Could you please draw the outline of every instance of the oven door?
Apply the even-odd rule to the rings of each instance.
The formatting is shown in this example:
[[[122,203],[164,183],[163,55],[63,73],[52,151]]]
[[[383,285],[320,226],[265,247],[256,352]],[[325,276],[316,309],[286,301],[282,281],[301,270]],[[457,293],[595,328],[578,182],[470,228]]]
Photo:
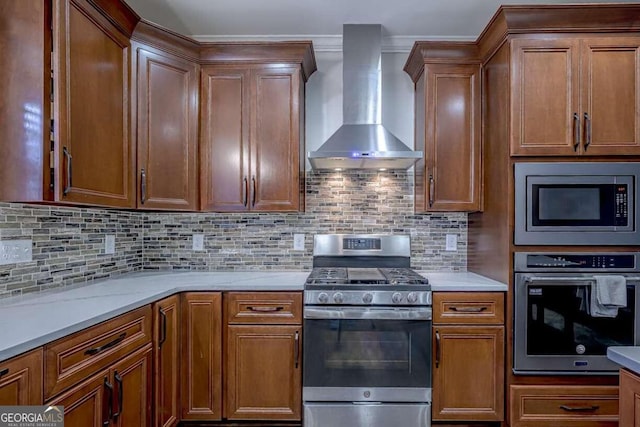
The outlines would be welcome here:
[[[593,317],[586,309],[585,303],[594,282],[593,275],[529,274],[518,273],[515,278],[514,372],[526,374],[565,373],[569,374],[586,373],[617,373],[619,366],[607,359],[606,354],[608,346],[632,346],[638,344],[639,318],[636,314],[640,299],[640,294],[637,290],[637,283],[627,280],[627,307],[619,308],[616,317]]]
[[[359,402],[431,402],[431,327],[432,311],[430,307],[385,308],[363,307],[304,307],[303,400],[308,401],[324,402],[328,401]]]

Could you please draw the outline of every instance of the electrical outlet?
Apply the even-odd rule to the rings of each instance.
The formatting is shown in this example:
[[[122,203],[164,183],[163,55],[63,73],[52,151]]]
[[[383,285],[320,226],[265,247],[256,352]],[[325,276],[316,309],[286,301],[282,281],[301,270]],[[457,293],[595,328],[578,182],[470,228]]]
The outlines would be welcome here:
[[[32,261],[32,240],[7,240],[3,241],[0,241],[0,265],[29,262]]]
[[[294,250],[303,251],[305,248],[305,235],[303,234],[294,234],[293,244],[293,248]]]
[[[104,253],[107,254],[115,254],[115,235],[110,234],[105,236],[105,240]]]
[[[453,234],[447,234],[446,237],[446,246],[445,250],[448,251],[457,251],[457,235]]]
[[[192,237],[192,250],[195,251],[203,251],[204,249],[204,235],[202,234],[193,234]]]

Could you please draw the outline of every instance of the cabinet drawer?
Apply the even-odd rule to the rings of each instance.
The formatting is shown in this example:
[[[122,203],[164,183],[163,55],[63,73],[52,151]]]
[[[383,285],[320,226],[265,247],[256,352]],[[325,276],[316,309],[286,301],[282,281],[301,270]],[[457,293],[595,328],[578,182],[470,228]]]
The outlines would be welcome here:
[[[433,292],[433,324],[504,324],[504,293],[464,292]]]
[[[510,386],[511,398],[511,427],[548,427],[561,425],[565,427],[618,426],[618,387],[612,386]]]
[[[257,292],[253,293],[237,292],[224,293],[226,323],[230,324],[247,323],[288,324],[300,324],[302,316],[302,292]]]
[[[152,312],[150,306],[146,306],[58,340],[45,346],[45,358],[44,365],[45,379],[44,388],[45,400],[50,398],[62,391],[103,369],[147,343],[151,342],[152,332]]]

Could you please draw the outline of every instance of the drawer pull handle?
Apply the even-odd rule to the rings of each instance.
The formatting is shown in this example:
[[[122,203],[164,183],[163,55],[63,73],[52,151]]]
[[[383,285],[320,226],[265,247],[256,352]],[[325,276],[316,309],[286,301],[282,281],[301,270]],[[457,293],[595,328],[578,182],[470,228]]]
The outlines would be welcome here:
[[[6,369],[0,370],[0,378],[1,378],[9,373],[9,368],[4,368]]]
[[[122,333],[114,340],[99,347],[92,348],[85,351],[85,355],[95,355],[103,351],[115,346],[124,340],[126,336],[126,333]]]
[[[438,368],[440,363],[441,353],[441,340],[440,335],[438,330],[437,329],[435,333],[436,337],[436,355],[435,364],[436,368]]]
[[[122,412],[123,406],[123,382],[122,378],[119,373],[115,370],[114,377],[116,387],[114,391],[115,396],[114,400],[114,404],[117,404],[117,408],[113,410],[112,418],[115,422]]]
[[[299,355],[300,351],[299,347],[300,343],[300,336],[299,331],[295,331],[294,346],[294,358],[295,364],[294,368],[297,369],[299,365]]]
[[[485,311],[488,309],[486,306],[478,307],[460,307],[452,306],[448,308],[450,309],[449,310],[456,312],[467,313],[477,313]]]
[[[280,306],[272,307],[274,306],[259,307],[261,306],[249,306],[246,308],[250,311],[257,312],[276,312],[284,310],[284,307]]]
[[[163,310],[159,310],[160,315],[162,320],[161,323],[161,334],[158,347],[160,349],[165,342],[167,337],[167,318],[166,314]]]
[[[587,406],[575,407],[563,405],[561,405],[560,408],[568,412],[590,412],[595,411],[599,409],[599,406],[595,405]]]

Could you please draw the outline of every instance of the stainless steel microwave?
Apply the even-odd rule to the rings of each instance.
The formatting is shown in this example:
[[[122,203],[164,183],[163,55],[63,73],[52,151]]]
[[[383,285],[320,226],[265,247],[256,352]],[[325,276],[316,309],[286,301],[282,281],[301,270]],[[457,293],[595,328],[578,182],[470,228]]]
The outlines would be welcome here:
[[[514,244],[519,245],[640,245],[640,235],[637,202],[640,198],[638,183],[640,175],[640,163],[623,162],[557,163],[531,163],[515,163],[515,201]]]

